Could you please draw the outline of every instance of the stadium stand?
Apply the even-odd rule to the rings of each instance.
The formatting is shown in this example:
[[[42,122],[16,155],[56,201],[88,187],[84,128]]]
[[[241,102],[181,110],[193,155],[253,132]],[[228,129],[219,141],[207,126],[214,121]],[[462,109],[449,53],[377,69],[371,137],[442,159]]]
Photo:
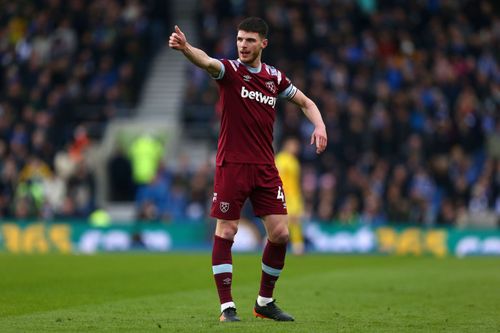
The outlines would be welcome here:
[[[235,58],[235,26],[245,16],[254,15],[264,17],[270,25],[270,43],[262,58],[287,73],[296,85],[315,100],[323,114],[329,133],[328,151],[318,158],[307,143],[311,129],[299,111],[289,103],[281,103],[276,131],[276,148],[287,136],[296,136],[304,143],[300,157],[302,165],[302,186],[306,203],[306,218],[326,223],[379,225],[401,223],[429,226],[498,226],[500,218],[500,12],[496,1],[448,0],[280,0],[258,1],[202,0],[192,18],[180,17],[184,28],[190,22],[198,23],[197,32],[187,26],[188,35],[211,56]],[[164,46],[164,37],[171,27],[164,14],[183,1],[91,0],[0,1],[0,218],[86,218],[97,206],[97,189],[102,185],[100,171],[89,167],[87,149],[108,131],[112,120],[133,115],[141,97],[141,89],[154,55]],[[133,183],[130,157],[123,151],[115,150],[108,165],[110,172],[110,199],[120,201],[135,200],[137,218],[150,221],[203,220],[207,216],[212,190],[213,160],[218,129],[218,117],[214,106],[217,99],[217,88],[207,75],[193,66],[187,65],[189,78],[180,112],[184,138],[193,142],[180,156],[164,158],[151,182],[140,187]],[[212,148],[205,161],[193,161],[187,153],[202,146]],[[157,87],[145,100],[154,114],[161,104]],[[179,63],[167,61],[172,67]]]
[[[322,111],[329,133],[328,151],[318,158],[307,143],[312,130],[299,111],[289,103],[282,104],[276,140],[278,147],[283,137],[296,136],[304,143],[301,155],[303,167],[302,182],[308,218],[327,223],[380,225],[397,222],[427,226],[442,225],[497,227],[500,217],[500,69],[498,60],[500,55],[500,20],[498,4],[493,1],[402,1],[398,0],[344,1],[246,1],[204,0],[198,11],[200,46],[213,56],[235,58],[235,26],[245,16],[262,16],[270,25],[270,43],[263,56],[264,61],[275,65],[291,77],[295,85],[313,98]],[[188,74],[192,79],[186,93],[184,112],[185,127],[191,129],[191,136],[216,141],[218,119],[214,104],[217,99],[216,85],[193,65]]]
[[[96,208],[96,182],[93,169],[89,168],[86,153],[92,142],[100,140],[110,120],[119,117],[130,116],[138,100],[141,86],[153,56],[164,43],[167,12],[162,1],[114,0],[68,1],[54,0],[14,1],[0,0],[0,113],[0,218],[32,219],[85,218]]]

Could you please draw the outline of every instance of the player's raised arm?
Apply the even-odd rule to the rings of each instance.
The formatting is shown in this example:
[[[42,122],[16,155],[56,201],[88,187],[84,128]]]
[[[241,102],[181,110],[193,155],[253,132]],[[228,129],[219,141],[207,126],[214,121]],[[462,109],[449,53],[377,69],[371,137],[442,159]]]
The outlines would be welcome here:
[[[181,51],[187,59],[197,66],[207,71],[211,76],[216,77],[218,76],[222,69],[222,65],[220,61],[210,57],[202,50],[192,46],[188,43],[185,35],[176,24],[175,27],[175,31],[171,35],[169,39],[169,47],[173,49]]]
[[[313,124],[315,128],[311,136],[311,140],[310,144],[315,144],[317,154],[321,153],[326,149],[327,143],[327,137],[326,128],[319,110],[314,102],[298,89],[291,101],[295,104],[300,107],[306,116]]]

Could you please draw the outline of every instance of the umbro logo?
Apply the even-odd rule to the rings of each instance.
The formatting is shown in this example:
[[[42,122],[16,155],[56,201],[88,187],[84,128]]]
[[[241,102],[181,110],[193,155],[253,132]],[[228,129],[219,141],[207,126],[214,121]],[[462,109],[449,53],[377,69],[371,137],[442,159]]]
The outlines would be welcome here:
[[[243,75],[243,79],[244,81],[249,82],[250,81],[252,77],[249,75]]]
[[[223,281],[222,279],[223,284],[228,285],[232,284],[231,283],[231,279],[232,278],[229,277],[225,278]]]

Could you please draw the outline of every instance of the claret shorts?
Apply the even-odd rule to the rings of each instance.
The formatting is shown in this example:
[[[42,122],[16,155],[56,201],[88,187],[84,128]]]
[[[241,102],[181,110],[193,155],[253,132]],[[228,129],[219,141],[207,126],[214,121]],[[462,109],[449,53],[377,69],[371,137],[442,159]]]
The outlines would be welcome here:
[[[250,198],[255,215],[260,217],[273,214],[287,214],[285,195],[283,191],[283,185],[277,169],[274,164],[250,164],[228,163],[224,162],[223,165],[216,167],[214,183],[214,191],[211,210],[211,216],[218,219],[231,220],[236,220],[240,218],[240,212],[246,199]]]

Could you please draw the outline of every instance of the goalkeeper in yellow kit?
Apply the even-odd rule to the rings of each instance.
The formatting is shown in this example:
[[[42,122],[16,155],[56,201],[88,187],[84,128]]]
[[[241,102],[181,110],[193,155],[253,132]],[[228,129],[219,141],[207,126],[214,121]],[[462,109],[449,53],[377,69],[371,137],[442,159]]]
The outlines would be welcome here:
[[[304,211],[304,207],[300,184],[301,176],[300,164],[297,156],[300,150],[300,141],[296,138],[292,137],[286,139],[282,145],[282,149],[276,156],[276,166],[282,180],[287,206],[289,222],[290,239],[293,253],[299,255],[304,253],[304,241],[301,226],[301,219]]]

